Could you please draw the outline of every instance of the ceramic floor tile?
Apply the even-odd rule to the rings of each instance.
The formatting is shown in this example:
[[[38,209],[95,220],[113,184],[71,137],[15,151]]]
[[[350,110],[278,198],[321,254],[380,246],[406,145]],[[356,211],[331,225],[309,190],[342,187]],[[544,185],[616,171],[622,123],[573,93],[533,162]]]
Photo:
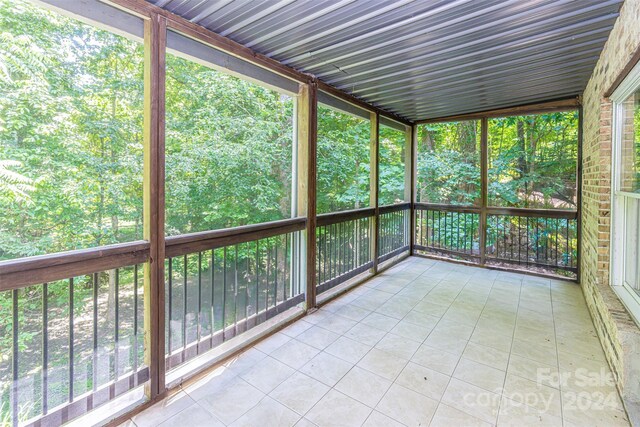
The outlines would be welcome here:
[[[562,413],[563,419],[577,426],[599,426],[616,427],[629,426],[629,421],[625,412],[609,408],[603,405],[601,398],[594,401],[582,398],[581,394],[567,393],[562,393]]]
[[[333,314],[323,321],[317,324],[318,326],[340,335],[343,334],[356,325],[357,321],[335,314]]]
[[[186,409],[193,406],[195,402],[188,394],[182,391],[155,404],[149,408],[133,417],[132,419],[136,426],[147,427],[156,426],[162,422],[171,418]]]
[[[327,385],[332,387],[352,368],[353,364],[325,352],[321,352],[299,370],[301,372]]]
[[[446,404],[440,403],[431,422],[430,427],[450,427],[454,426],[477,427],[490,427],[491,424],[474,417],[466,413]]]
[[[563,421],[561,417],[554,416],[522,403],[503,397],[501,402],[498,420],[498,426],[513,427],[529,426],[552,427],[563,427]]]
[[[391,331],[391,333],[417,342],[422,343],[427,337],[432,330],[433,326],[430,327],[423,324],[419,324],[413,323],[405,320],[401,320]]]
[[[326,352],[346,361],[353,364],[357,363],[372,347],[342,336],[324,350]]]
[[[505,379],[506,373],[500,370],[474,361],[463,357],[460,360],[454,372],[453,377],[489,391],[496,393],[501,394]]]
[[[356,365],[389,380],[393,380],[397,377],[408,362],[407,360],[399,358],[391,354],[378,349],[374,348]]]
[[[437,348],[422,344],[418,349],[413,356],[411,361],[426,367],[450,376],[454,371],[456,366],[460,358],[460,354],[448,353]]]
[[[293,410],[299,414],[303,415],[313,407],[329,390],[328,386],[300,372],[296,372],[272,391],[269,395],[281,403]]]
[[[375,348],[391,354],[399,358],[409,360],[420,346],[420,342],[419,342],[390,333],[389,333],[376,344]]]
[[[222,366],[217,368],[203,378],[188,386],[184,387],[184,391],[193,399],[197,401],[208,395],[216,392],[222,389],[231,380],[237,376],[235,372],[226,366]]]
[[[313,347],[317,349],[322,350],[331,344],[341,336],[326,329],[321,328],[317,326],[313,326],[298,335],[295,339]]]
[[[292,337],[283,331],[275,334],[263,340],[256,344],[253,348],[262,352],[266,354],[269,354],[287,342],[291,340]],[[309,322],[304,322],[307,324]]]
[[[500,402],[500,395],[488,391],[457,379],[452,378],[442,398],[441,402],[458,409],[474,417],[482,420],[494,425],[497,419]]]
[[[227,361],[224,365],[237,375],[241,374],[252,368],[268,355],[254,347],[252,347]],[[278,347],[290,339],[290,338],[280,334],[276,334],[269,338],[274,338],[270,345],[274,346],[274,349]]]
[[[292,324],[282,330],[282,333],[290,337],[296,337],[313,326],[312,324],[302,319],[296,321]]]
[[[388,332],[392,330],[399,321],[399,320],[392,317],[387,316],[380,313],[374,312],[369,315],[362,320],[361,323],[368,325],[383,331]]]
[[[429,425],[438,405],[437,401],[429,398],[421,394],[401,386],[397,384],[393,384],[382,399],[377,405],[376,409],[385,415],[407,426],[414,426]]]
[[[371,372],[356,366],[349,371],[336,385],[334,388],[342,393],[359,401],[370,407],[374,407],[392,384],[392,382]]]
[[[320,352],[320,350],[316,348],[295,339],[292,339],[271,353],[271,357],[276,359],[295,369],[299,369]]]
[[[357,322],[360,321],[371,313],[371,311],[365,309],[360,307],[349,304],[341,308],[335,312],[336,314]]]
[[[264,359],[253,368],[241,375],[243,379],[264,393],[268,393],[294,373],[294,369],[278,360],[269,357]]]
[[[423,343],[429,346],[433,347],[441,351],[460,355],[464,352],[466,347],[467,347],[468,341],[455,337],[449,336],[444,332],[440,332],[436,333],[433,331]]]
[[[507,373],[519,376],[542,384],[554,388],[559,388],[559,371],[557,366],[549,365],[524,358],[515,354],[511,354],[507,371]]]
[[[344,336],[351,339],[370,346],[373,346],[379,341],[386,335],[385,331],[363,323],[359,323],[344,334]]]
[[[397,378],[395,382],[404,387],[422,394],[435,400],[440,400],[450,380],[449,376],[431,369],[422,366],[415,363],[409,362]]]
[[[363,425],[363,427],[404,427],[404,425],[377,411],[373,411],[367,419]]]
[[[343,427],[361,426],[372,412],[372,409],[354,399],[347,396],[335,390],[331,390],[304,416],[319,426]]]
[[[557,417],[562,417],[562,407],[560,391],[554,388],[543,385],[536,382],[513,375],[508,374],[505,381],[503,396],[511,400],[520,403],[524,403],[546,414]]]
[[[470,342],[463,352],[463,357],[501,370],[506,371],[509,359],[509,353],[493,348]]]
[[[233,427],[254,427],[257,423],[262,427],[292,427],[297,423],[301,416],[273,399],[267,396],[260,402],[237,420],[230,425]]]
[[[160,427],[182,427],[186,425],[193,427],[207,426],[210,427],[224,427],[223,423],[217,419],[208,411],[198,404],[195,403],[182,411],[163,422],[157,425]]]
[[[203,398],[198,403],[226,425],[230,424],[236,420],[260,402],[265,394],[239,377],[228,383],[224,389]]]

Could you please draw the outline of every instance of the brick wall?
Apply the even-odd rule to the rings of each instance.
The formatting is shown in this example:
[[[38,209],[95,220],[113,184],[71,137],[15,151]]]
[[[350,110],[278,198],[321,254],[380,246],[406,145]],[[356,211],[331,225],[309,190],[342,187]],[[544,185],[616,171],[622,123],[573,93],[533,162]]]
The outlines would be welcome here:
[[[609,284],[611,179],[612,105],[603,95],[627,64],[640,44],[640,0],[626,0],[614,27],[590,79],[583,95],[583,153],[581,280],[584,294],[606,354],[624,399],[629,402],[640,402],[640,330],[631,318]]]

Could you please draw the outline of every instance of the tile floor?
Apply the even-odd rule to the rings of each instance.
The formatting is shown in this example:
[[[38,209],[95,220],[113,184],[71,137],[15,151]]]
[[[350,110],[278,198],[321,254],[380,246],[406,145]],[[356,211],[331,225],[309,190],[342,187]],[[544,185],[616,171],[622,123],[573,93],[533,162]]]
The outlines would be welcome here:
[[[488,426],[492,425],[597,426],[629,425],[596,335],[578,284],[418,258],[411,258],[256,345],[203,379],[127,421],[132,426],[362,426]]]

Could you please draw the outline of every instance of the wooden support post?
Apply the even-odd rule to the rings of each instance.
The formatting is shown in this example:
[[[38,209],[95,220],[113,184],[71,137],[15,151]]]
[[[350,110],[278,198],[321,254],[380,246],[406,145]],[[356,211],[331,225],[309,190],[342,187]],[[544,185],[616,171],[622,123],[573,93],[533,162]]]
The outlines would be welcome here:
[[[144,266],[144,337],[145,349],[144,358],[149,370],[150,380],[146,383],[145,390],[147,398],[154,399],[165,391],[165,353],[164,349],[165,319],[164,284],[164,115],[164,86],[166,31],[166,19],[162,16],[153,13],[144,25],[144,140],[143,215],[144,239],[150,242],[150,259]]]
[[[407,138],[405,144],[405,200],[410,202],[410,221],[409,225],[410,235],[410,255],[414,255],[415,237],[417,229],[417,225],[415,219],[416,185],[417,167],[417,125],[413,125],[407,128]]]
[[[317,149],[317,86],[315,82],[310,84],[300,84],[300,88],[297,101],[297,175],[298,187],[297,191],[298,199],[297,215],[307,217],[306,227],[302,243],[303,252],[300,257],[306,260],[301,276],[306,283],[306,306],[307,310],[316,306],[316,213],[317,207],[316,192],[316,179],[317,169],[316,165]]]
[[[376,210],[371,225],[371,233],[370,248],[373,264],[371,271],[373,274],[377,274],[379,249],[378,245],[379,227],[379,193],[378,189],[379,177],[379,114],[373,111],[370,115],[371,134],[370,132],[370,206]]]
[[[480,264],[485,266],[486,256],[487,226],[488,183],[488,121],[486,117],[481,119],[481,155],[480,159],[481,185],[481,199],[480,222],[479,227],[480,239]]]

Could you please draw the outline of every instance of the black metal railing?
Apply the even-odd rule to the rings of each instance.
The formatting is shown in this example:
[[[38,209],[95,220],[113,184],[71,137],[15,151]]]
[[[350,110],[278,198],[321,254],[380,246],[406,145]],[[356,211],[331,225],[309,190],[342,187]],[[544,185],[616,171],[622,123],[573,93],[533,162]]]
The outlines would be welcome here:
[[[416,249],[432,253],[469,259],[474,259],[480,256],[480,216],[479,209],[471,207],[416,204],[415,219],[416,223],[415,234],[415,241]]]
[[[300,232],[306,222],[303,218],[279,222],[278,226],[270,228],[270,224],[247,227],[251,232],[231,234],[228,230],[196,234],[190,239],[183,236],[167,239],[169,249],[165,263],[165,328],[166,370],[171,369],[196,356],[250,329],[281,312],[304,301],[304,292],[300,287],[298,256]],[[193,251],[193,242],[206,242],[194,245],[199,249],[209,247],[208,249]],[[231,239],[236,243],[226,244]]]
[[[141,263],[45,283],[22,287],[0,292],[0,305],[2,309],[0,347],[12,350],[0,356],[0,405],[9,410],[0,411],[11,418],[0,420],[3,425],[33,422],[36,418],[43,425],[64,423],[78,413],[83,413],[147,381],[150,370],[144,365],[143,334],[143,267]]]
[[[411,215],[410,202],[379,207],[378,250],[378,263],[382,263],[410,249],[410,219]]]
[[[316,240],[317,245],[316,270],[317,292],[321,293],[373,267],[371,241],[373,221],[376,209],[370,208],[321,215],[317,217]]]
[[[512,267],[516,266],[533,271],[576,277],[578,269],[578,228],[577,211],[557,210],[489,207],[484,210],[486,222],[482,224],[481,208],[473,206],[462,206],[416,203],[415,220],[415,249],[427,253],[503,267]],[[485,244],[482,248],[483,236]]]
[[[496,264],[516,265],[539,268],[555,272],[577,272],[577,219],[575,213],[567,213],[561,217],[535,216],[531,214],[509,215],[487,215],[487,240],[486,257],[487,263]]]

